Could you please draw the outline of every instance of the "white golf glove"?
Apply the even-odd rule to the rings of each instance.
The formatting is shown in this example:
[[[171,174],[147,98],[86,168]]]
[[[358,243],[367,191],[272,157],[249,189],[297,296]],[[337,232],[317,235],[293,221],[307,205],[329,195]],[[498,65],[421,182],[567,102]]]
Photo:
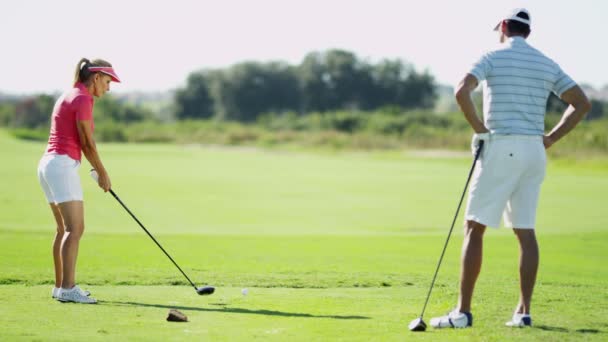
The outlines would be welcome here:
[[[474,156],[475,156],[477,149],[479,145],[480,141],[484,141],[484,144],[487,148],[487,143],[489,139],[491,133],[487,132],[485,133],[475,133],[472,138],[471,145],[471,151],[473,155]]]

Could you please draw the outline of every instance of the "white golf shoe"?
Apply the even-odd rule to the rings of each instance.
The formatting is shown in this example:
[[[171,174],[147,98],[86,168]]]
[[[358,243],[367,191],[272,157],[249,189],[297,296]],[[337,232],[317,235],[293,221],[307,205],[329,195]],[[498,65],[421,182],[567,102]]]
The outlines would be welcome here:
[[[532,326],[532,320],[530,315],[528,314],[524,314],[515,312],[511,320],[505,323],[506,326],[511,327],[521,327]]]
[[[430,321],[430,325],[434,328],[440,329],[443,328],[466,328],[472,326],[473,318],[471,313],[467,312],[459,312],[458,310],[454,310],[444,316],[432,318]]]
[[[64,302],[71,302],[87,304],[96,304],[97,300],[93,298],[86,296],[83,290],[81,290],[76,284],[73,288],[69,289],[65,289],[61,288],[57,300]]]
[[[54,287],[52,291],[52,298],[54,299],[58,299],[61,288]],[[78,287],[78,290],[80,290],[82,295],[86,296],[90,296],[91,293],[89,291],[85,290],[83,290]]]

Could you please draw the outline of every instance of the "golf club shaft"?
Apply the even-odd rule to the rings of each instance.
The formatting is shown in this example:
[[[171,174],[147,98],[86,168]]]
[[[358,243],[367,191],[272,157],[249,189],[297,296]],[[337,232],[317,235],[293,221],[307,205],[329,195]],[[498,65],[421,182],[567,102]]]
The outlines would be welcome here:
[[[144,226],[128,208],[120,199],[111,188],[109,191],[111,194],[122,206],[140,226],[146,233],[156,244],[164,253],[178,269],[193,287],[198,290],[196,286],[179,266],[160,244]]]
[[[419,318],[422,318],[429,300],[436,278],[443,258],[456,220],[469,183],[472,175],[475,168],[476,163],[480,155],[485,141],[481,140],[478,145],[472,165],[470,170],[459,202],[446,240],[435,271],[424,305],[421,313]]]

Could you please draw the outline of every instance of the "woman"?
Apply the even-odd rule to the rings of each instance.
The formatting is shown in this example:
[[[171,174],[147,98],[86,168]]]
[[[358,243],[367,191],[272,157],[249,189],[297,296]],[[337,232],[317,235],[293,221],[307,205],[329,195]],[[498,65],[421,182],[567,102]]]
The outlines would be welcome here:
[[[82,153],[98,173],[98,184],[106,193],[111,187],[110,178],[100,159],[93,136],[94,126],[92,111],[94,102],[93,97],[101,97],[109,90],[110,81],[121,82],[109,62],[98,59],[91,61],[84,58],[77,63],[73,88],[64,93],[55,104],[52,115],[50,134],[46,151],[38,165],[38,177],[56,222],[57,229],[53,245],[53,253],[55,273],[55,286],[51,295],[60,301],[93,304],[97,302],[94,298],[89,297],[90,293],[82,290],[76,285],[75,278],[76,264],[80,239],[84,231],[83,193],[78,172]]]

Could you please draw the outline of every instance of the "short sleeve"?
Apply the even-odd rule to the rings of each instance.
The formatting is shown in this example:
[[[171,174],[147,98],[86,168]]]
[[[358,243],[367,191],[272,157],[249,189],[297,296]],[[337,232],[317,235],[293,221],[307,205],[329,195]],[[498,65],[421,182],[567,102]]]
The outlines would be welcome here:
[[[576,82],[574,81],[565,73],[562,70],[559,66],[557,66],[558,70],[558,72],[555,81],[551,90],[559,97],[561,98],[561,95],[566,91],[575,86],[576,86]]]
[[[74,99],[73,104],[75,113],[75,117],[77,121],[83,121],[92,119],[93,99],[87,96],[79,96]]]
[[[468,73],[476,77],[479,82],[480,82],[486,79],[488,75],[492,68],[492,65],[488,53],[480,58],[477,62],[473,64],[472,69]]]

